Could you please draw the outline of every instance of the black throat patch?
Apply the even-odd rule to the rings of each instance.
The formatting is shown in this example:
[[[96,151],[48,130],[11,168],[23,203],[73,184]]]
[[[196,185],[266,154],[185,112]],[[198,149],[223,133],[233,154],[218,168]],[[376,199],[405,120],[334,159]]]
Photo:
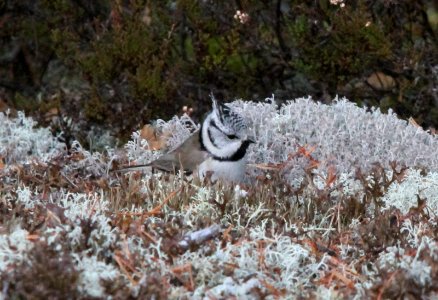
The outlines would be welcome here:
[[[246,154],[246,152],[250,144],[255,142],[249,140],[244,140],[238,150],[232,155],[230,156],[224,157],[212,156],[213,159],[219,161],[225,161],[234,162],[239,160],[243,158]],[[205,151],[210,153],[211,154],[206,148],[204,142],[202,133],[203,131],[204,124],[201,124],[201,127],[199,131],[199,137],[200,147],[202,151]],[[213,127],[222,132],[218,127],[214,121],[212,119],[209,125]],[[229,139],[233,139],[238,138],[234,135],[228,135],[224,133]],[[214,145],[214,141],[212,140],[210,131],[208,130],[207,134],[209,135],[210,139]]]
[[[243,141],[239,149],[231,156],[225,157],[221,157],[213,156],[213,159],[219,161],[225,161],[234,162],[239,160],[243,158],[246,154],[246,152],[250,144],[254,142],[252,141],[247,140]]]
[[[199,140],[200,146],[202,151],[204,151],[208,152],[204,144],[202,134],[203,129],[203,125],[202,123],[199,131]]]

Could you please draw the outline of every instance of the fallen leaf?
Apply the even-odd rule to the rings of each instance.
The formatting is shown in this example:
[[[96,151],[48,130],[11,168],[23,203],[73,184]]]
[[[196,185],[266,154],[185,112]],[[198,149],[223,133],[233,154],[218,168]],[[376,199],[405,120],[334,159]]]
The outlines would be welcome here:
[[[414,118],[410,117],[408,121],[410,122],[408,123],[414,126],[414,127],[421,128],[421,126],[416,122]]]
[[[383,73],[383,72],[378,71],[373,73],[368,77],[366,81],[373,89],[381,91],[388,91],[395,87],[396,83],[393,77],[390,76]]]
[[[149,148],[149,149],[154,150],[159,150],[164,148],[166,144],[164,136],[157,136],[156,132],[153,126],[146,124],[148,125],[144,125],[140,132],[140,137],[144,139],[148,142]]]
[[[57,117],[58,117],[59,113],[59,109],[56,107],[52,107],[54,108],[50,108],[45,114],[44,117],[46,121],[48,121],[52,120]]]

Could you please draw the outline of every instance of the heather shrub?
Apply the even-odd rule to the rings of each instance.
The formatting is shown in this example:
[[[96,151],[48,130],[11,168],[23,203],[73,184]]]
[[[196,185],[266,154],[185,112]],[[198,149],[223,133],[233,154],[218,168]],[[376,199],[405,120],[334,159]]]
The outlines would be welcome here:
[[[437,71],[435,10],[430,0],[422,2],[391,1],[377,2],[362,0],[344,2],[327,0],[314,2],[290,1],[269,2],[249,1],[231,3],[186,0],[172,1],[117,1],[109,0],[89,3],[73,1],[26,1],[2,4],[1,63],[5,66],[0,73],[5,79],[0,82],[0,92],[10,105],[22,110],[38,111],[39,119],[48,122],[43,114],[56,107],[61,116],[68,115],[78,127],[71,130],[73,135],[83,143],[86,139],[81,131],[90,129],[90,123],[108,128],[117,136],[127,138],[136,125],[161,117],[170,118],[185,105],[193,106],[197,118],[209,107],[209,95],[213,90],[218,98],[264,98],[274,92],[282,98],[294,98],[309,95],[324,102],[330,102],[338,93],[362,105],[381,107],[385,112],[389,107],[405,118],[413,116],[421,126],[436,126],[438,112],[436,99]]]

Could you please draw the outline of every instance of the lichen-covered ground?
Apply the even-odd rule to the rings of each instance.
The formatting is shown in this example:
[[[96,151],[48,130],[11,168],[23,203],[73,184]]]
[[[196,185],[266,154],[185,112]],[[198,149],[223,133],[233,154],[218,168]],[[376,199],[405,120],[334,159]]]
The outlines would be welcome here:
[[[151,299],[278,299],[282,298],[357,299],[433,298],[438,296],[438,138],[391,114],[359,108],[346,100],[339,100],[330,106],[316,103],[309,99],[297,99],[278,108],[273,98],[260,103],[237,101],[230,104],[246,118],[257,143],[250,149],[247,185],[213,184],[182,176],[147,172],[116,173],[109,170],[128,163],[144,163],[158,156],[158,152],[148,150],[148,145],[163,144],[172,149],[198,126],[185,116],[155,123],[158,138],[139,130],[122,150],[108,149],[103,153],[90,153],[77,144],[69,151],[46,129],[36,129],[33,121],[20,114],[16,119],[0,113],[0,298],[50,299],[128,298]]]

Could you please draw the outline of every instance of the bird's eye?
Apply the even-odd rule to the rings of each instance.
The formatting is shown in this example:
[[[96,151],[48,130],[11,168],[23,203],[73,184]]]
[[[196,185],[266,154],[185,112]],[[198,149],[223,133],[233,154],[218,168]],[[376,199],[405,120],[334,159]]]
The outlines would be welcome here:
[[[232,140],[237,139],[237,136],[233,134],[229,135],[227,135],[228,138]]]

